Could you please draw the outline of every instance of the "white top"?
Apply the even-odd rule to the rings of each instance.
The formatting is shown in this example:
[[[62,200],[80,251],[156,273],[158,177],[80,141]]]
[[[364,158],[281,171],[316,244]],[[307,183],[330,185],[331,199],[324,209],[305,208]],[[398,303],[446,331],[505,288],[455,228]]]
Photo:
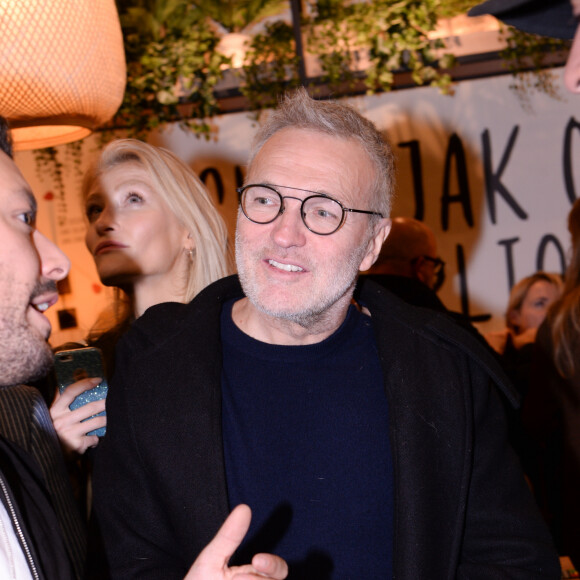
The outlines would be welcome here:
[[[0,501],[0,578],[7,580],[33,580],[28,564],[15,532],[12,523],[12,521],[3,503]]]

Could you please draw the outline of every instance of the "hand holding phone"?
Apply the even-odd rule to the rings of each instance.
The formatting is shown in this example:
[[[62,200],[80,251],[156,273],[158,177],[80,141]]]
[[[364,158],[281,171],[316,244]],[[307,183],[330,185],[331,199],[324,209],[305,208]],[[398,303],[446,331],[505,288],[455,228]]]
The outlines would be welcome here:
[[[75,395],[68,405],[69,409],[75,413],[70,416],[79,422],[91,421],[91,424],[99,423],[99,427],[84,433],[88,436],[104,436],[106,429],[104,420],[94,421],[95,417],[105,417],[104,400],[107,394],[108,387],[101,353],[99,349],[92,347],[85,347],[77,349],[60,351],[55,354],[55,364],[54,368],[59,391],[63,399],[68,403],[69,396],[63,397],[67,389],[71,389],[70,393]],[[56,425],[53,408],[58,412],[58,401],[56,401],[51,408],[51,414]],[[95,377],[102,380],[95,382]]]

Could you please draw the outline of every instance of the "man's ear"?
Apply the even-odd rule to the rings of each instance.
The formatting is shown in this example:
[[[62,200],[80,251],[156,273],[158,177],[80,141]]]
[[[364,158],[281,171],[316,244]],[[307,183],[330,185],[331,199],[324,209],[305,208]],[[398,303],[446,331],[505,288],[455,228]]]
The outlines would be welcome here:
[[[391,227],[391,219],[387,218],[382,218],[375,226],[374,233],[368,243],[367,251],[359,267],[359,271],[367,271],[375,263],[380,253],[382,246],[390,231]]]
[[[412,273],[414,278],[420,281],[426,285],[429,285],[429,279],[425,274],[423,270],[423,266],[426,261],[423,256],[419,256],[412,261]]]

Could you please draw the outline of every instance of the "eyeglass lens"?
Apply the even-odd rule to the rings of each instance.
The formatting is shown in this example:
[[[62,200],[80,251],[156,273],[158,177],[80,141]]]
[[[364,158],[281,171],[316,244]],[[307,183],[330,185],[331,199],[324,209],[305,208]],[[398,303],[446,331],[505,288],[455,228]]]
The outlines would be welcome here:
[[[424,258],[432,263],[433,263],[433,269],[435,273],[437,273],[442,270],[445,264],[445,263],[442,259],[438,258],[439,257],[435,258],[428,256],[424,256]]]
[[[434,270],[436,273],[440,271],[443,267],[444,266],[444,262],[440,259],[438,258],[434,260]]]
[[[315,233],[322,234],[334,233],[340,226],[343,219],[343,209],[338,202],[327,197],[314,195],[306,198],[302,203],[302,219],[307,228]],[[247,217],[254,222],[265,224],[271,222],[279,215],[283,200],[282,196],[273,189],[259,185],[248,187],[242,191],[242,208]]]

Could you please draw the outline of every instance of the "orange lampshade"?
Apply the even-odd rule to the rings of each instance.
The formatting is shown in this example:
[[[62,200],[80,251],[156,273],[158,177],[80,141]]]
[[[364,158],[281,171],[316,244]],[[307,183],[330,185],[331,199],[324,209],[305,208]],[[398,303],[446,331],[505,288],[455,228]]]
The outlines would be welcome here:
[[[15,150],[42,148],[80,139],[112,118],[122,101],[126,80],[126,71],[122,33],[114,0],[0,0],[0,114],[9,120]]]

